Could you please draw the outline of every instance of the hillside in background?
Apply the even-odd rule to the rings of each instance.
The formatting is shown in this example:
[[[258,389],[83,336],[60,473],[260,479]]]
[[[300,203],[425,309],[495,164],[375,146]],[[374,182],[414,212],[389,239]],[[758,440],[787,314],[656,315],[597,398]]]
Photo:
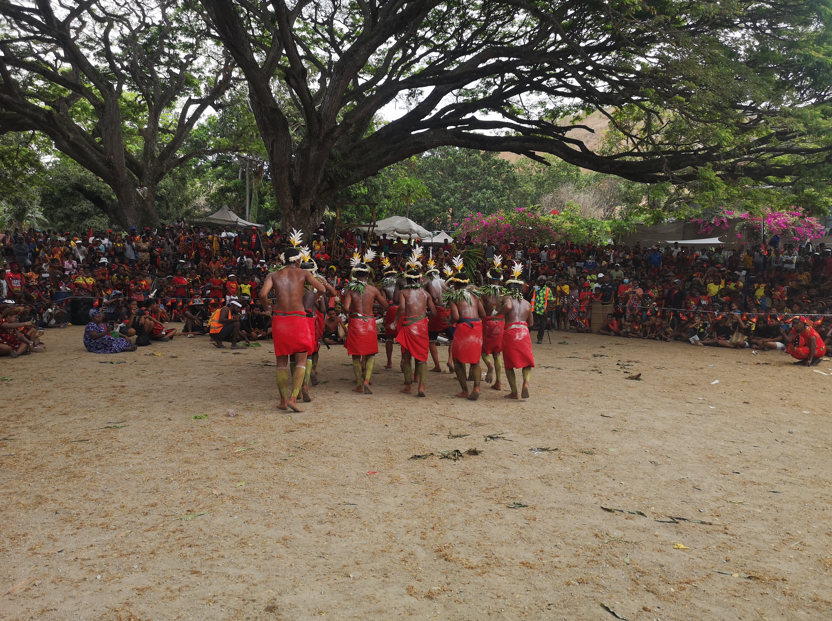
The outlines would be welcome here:
[[[582,121],[575,124],[580,124],[588,126],[592,131],[582,129],[569,131],[567,136],[583,141],[588,149],[595,151],[599,148],[609,123],[607,117],[598,112],[594,112]],[[501,152],[498,157],[507,161],[514,163],[524,156],[515,153],[507,152]],[[562,124],[568,124],[565,119]]]

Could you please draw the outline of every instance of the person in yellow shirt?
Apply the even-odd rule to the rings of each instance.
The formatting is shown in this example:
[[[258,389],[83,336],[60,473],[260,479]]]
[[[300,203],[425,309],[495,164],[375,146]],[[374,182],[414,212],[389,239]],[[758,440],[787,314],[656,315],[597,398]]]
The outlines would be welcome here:
[[[713,277],[709,277],[706,285],[707,289],[708,295],[712,298],[718,297],[719,292],[724,285],[724,281]]]

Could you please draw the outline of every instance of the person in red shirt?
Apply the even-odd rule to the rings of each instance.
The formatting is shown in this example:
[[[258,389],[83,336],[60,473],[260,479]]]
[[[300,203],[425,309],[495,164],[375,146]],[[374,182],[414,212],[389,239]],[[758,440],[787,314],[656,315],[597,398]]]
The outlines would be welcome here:
[[[209,297],[213,300],[220,298],[224,298],[224,284],[219,275],[219,270],[214,270],[213,274],[208,283],[210,288]]]
[[[24,287],[24,276],[19,263],[15,262],[11,264],[10,269],[6,274],[5,279],[7,283],[9,292],[12,298],[16,300],[22,298]]]
[[[818,333],[813,326],[813,322],[807,318],[801,317],[793,319],[792,329],[789,335],[790,341],[786,348],[787,352],[797,359],[796,365],[802,365],[811,366],[820,364],[822,358],[826,353],[826,345],[823,339]]]
[[[606,320],[604,326],[599,329],[599,333],[604,335],[611,336],[621,336],[621,331],[620,326],[618,322],[615,318],[613,314],[607,314]]]
[[[180,300],[187,297],[188,293],[187,289],[188,285],[188,280],[180,274],[178,272],[174,277],[172,283],[173,288],[172,292],[174,297],[179,298]]]
[[[225,291],[227,296],[234,297],[238,297],[239,285],[237,281],[236,275],[232,273],[228,275],[228,279],[225,284]]]

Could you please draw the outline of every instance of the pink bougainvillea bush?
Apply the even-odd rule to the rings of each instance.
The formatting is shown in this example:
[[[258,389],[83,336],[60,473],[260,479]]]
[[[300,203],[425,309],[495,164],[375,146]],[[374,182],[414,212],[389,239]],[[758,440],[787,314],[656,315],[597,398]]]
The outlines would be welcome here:
[[[805,242],[825,236],[825,227],[818,218],[806,214],[801,207],[791,207],[787,211],[777,212],[770,212],[760,215],[727,211],[709,220],[695,219],[691,221],[699,225],[699,233],[709,234],[715,229],[725,229],[729,228],[728,218],[738,218],[744,220],[743,228],[759,231],[765,226],[766,237],[778,235],[786,241]],[[742,233],[737,233],[738,238],[742,238]]]
[[[490,240],[498,245],[513,243],[525,245],[542,242],[549,243],[558,240],[561,236],[562,231],[552,216],[540,216],[521,207],[512,212],[505,212],[484,216],[479,212],[465,218],[459,223],[458,236],[463,237],[470,236],[474,243],[483,244]]]
[[[581,244],[592,243],[607,243],[611,238],[632,228],[632,223],[621,220],[604,220],[581,216],[579,209],[569,206],[556,214],[538,214],[533,209],[517,208],[512,212],[503,212],[484,216],[480,213],[466,217],[459,223],[455,223],[459,237],[470,236],[474,243],[485,243],[490,240],[498,245],[513,243],[525,246],[533,243],[542,244],[549,244],[562,241]]]

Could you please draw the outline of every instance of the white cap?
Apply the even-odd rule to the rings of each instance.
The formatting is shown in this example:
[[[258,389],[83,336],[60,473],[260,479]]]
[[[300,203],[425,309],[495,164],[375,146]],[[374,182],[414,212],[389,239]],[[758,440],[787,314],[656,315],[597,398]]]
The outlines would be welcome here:
[[[596,276],[599,278],[603,278],[604,276],[604,274],[602,273],[600,273]]]
[[[100,263],[108,264],[110,262],[105,258],[101,258],[99,262]]]
[[[238,306],[238,307],[242,308],[242,304],[239,301],[235,300],[231,300],[229,304]]]

